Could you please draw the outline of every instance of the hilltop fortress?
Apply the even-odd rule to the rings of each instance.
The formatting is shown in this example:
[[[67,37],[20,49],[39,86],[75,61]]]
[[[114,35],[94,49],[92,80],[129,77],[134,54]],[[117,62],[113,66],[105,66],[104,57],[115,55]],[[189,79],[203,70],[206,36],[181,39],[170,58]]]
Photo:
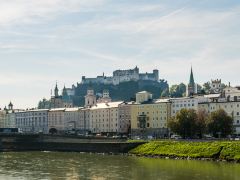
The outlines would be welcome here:
[[[87,78],[84,76],[82,76],[82,84],[89,84],[93,83],[100,84],[110,84],[117,85],[123,82],[133,81],[146,80],[154,81],[158,82],[159,80],[159,71],[155,69],[152,73],[139,73],[139,69],[137,66],[133,69],[125,70],[117,70],[113,72],[113,76],[106,77],[103,72],[103,74],[102,76],[98,76],[95,78]]]

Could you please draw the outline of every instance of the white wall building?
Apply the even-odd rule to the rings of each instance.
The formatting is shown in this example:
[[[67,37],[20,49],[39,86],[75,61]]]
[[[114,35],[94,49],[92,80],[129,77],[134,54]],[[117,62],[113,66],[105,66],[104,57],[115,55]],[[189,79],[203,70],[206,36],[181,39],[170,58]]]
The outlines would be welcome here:
[[[64,114],[64,129],[66,130],[70,130],[74,129],[80,131],[84,131],[86,130],[85,119],[85,115],[82,107],[78,107],[80,108],[66,108]]]
[[[51,133],[64,133],[66,127],[64,126],[66,126],[64,121],[65,109],[66,108],[57,108],[53,109],[50,109],[48,115],[48,132]]]
[[[47,134],[48,132],[48,109],[42,109],[40,110],[36,110],[20,111],[15,113],[16,123],[16,127],[21,129],[23,133],[37,133],[41,132]]]
[[[231,86],[224,88],[225,97],[232,101],[236,101],[236,100],[240,101],[240,87],[229,87]]]
[[[102,97],[100,97],[97,101],[97,103],[107,103],[112,101],[112,99],[111,98],[108,90],[103,90]]]
[[[177,112],[178,112],[182,109],[184,108],[189,109],[193,109],[198,110],[198,99],[194,97],[184,97],[182,98],[172,98],[170,99],[171,105],[171,117],[175,116]]]
[[[96,96],[94,93],[94,90],[91,88],[90,87],[87,91],[87,95],[85,97],[85,107],[90,107],[96,104],[97,103]]]
[[[146,91],[142,91],[137,93],[136,94],[136,103],[141,103],[146,102],[150,100],[152,100],[152,94]]]

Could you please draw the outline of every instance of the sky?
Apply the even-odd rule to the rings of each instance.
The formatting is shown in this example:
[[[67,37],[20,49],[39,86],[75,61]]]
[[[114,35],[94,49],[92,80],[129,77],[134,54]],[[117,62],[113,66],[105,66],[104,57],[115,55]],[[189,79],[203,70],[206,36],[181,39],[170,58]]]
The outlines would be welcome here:
[[[43,98],[50,98],[50,93],[57,81],[61,89],[64,84],[68,87],[81,81],[81,76],[94,77],[103,73],[109,77],[115,69],[129,69],[138,66],[141,72],[150,72],[154,69],[159,69],[160,78],[168,81],[170,85],[183,82],[188,83],[191,65],[193,69],[195,81],[200,84],[218,78],[222,79],[223,83],[231,82],[232,86],[240,85],[239,79],[240,75],[240,0],[203,0],[199,1],[193,0],[60,0],[0,0],[0,107],[2,108],[12,101],[16,108],[27,108],[36,107],[39,100]]]

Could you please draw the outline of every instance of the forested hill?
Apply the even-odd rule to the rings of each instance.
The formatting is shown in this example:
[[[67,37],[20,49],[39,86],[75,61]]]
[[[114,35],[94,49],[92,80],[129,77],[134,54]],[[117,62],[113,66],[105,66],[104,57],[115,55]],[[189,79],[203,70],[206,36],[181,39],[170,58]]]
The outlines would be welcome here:
[[[120,100],[129,101],[133,98],[135,98],[135,94],[140,91],[144,91],[143,90],[151,92],[153,94],[153,98],[159,98],[164,90],[169,89],[169,85],[168,85],[167,81],[161,80],[159,82],[147,81],[139,81],[137,82],[133,81],[121,83],[118,85],[113,85],[95,84],[91,84],[91,87],[95,90],[95,94],[100,93],[105,89],[109,90],[112,100],[115,101]],[[84,97],[86,94],[89,87],[89,85],[83,84],[78,84],[75,91],[75,96],[73,97],[73,101],[75,106],[83,106],[84,104]]]

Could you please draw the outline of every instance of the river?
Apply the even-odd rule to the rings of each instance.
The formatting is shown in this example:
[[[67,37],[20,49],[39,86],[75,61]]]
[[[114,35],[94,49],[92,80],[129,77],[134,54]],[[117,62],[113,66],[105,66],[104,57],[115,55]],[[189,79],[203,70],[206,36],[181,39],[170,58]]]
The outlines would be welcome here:
[[[0,154],[0,179],[28,179],[32,180],[37,179],[72,179],[106,180],[104,179],[115,180],[127,179],[146,180],[156,179],[163,180],[216,180],[240,180],[240,164],[220,162],[212,162],[192,160],[155,159],[142,157],[137,157],[118,155],[89,154],[87,153],[54,152],[5,152]]]

